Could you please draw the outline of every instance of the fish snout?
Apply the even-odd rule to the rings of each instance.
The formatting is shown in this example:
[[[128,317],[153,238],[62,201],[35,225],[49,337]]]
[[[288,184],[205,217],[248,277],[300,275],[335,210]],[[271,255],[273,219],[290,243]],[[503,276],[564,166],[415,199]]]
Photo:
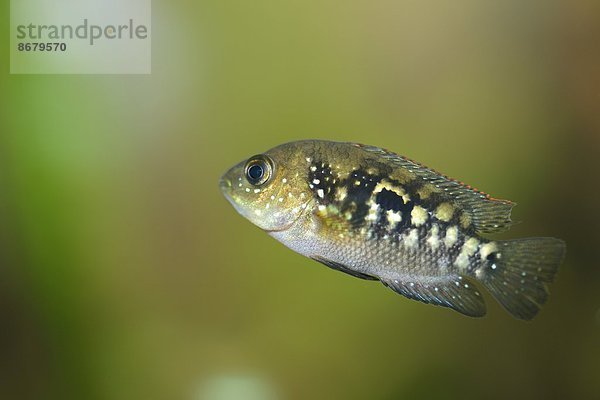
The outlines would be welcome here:
[[[221,191],[225,194],[227,194],[231,192],[232,186],[231,180],[226,177],[221,177],[219,183],[219,187]]]

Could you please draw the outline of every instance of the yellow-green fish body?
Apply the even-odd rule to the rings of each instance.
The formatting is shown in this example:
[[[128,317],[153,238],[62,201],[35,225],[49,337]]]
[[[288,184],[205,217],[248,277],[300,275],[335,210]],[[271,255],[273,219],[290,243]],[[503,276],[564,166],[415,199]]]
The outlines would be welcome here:
[[[284,144],[236,165],[221,178],[221,188],[226,197],[241,214],[291,249],[330,267],[360,278],[378,280],[395,291],[409,298],[454,309],[469,316],[483,316],[486,311],[484,300],[474,282],[480,282],[515,317],[528,320],[534,317],[548,297],[546,285],[552,281],[565,252],[564,241],[552,238],[532,238],[509,241],[493,241],[485,239],[481,234],[504,231],[511,226],[510,213],[514,204],[505,200],[498,200],[406,158],[379,148],[357,144],[309,140]]]

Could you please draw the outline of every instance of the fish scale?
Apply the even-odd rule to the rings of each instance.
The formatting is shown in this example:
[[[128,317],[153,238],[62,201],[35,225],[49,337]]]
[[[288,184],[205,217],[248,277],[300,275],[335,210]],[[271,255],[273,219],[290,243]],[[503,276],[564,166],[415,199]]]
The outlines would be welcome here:
[[[339,212],[343,214],[349,208],[348,204],[358,204],[358,209],[352,219],[352,229],[357,230],[364,226],[367,230],[369,237],[381,240],[386,236],[390,237],[394,243],[399,243],[405,231],[411,229],[411,220],[410,213],[413,208],[413,200],[406,203],[393,191],[385,189],[376,194],[375,203],[380,206],[377,212],[377,219],[369,222],[366,217],[369,202],[373,200],[374,188],[386,177],[368,174],[367,172],[358,170],[351,172],[347,179],[338,181],[337,185],[327,183],[326,177],[332,174],[328,167],[324,168],[325,163],[317,161],[311,164],[309,178],[313,185],[313,195],[317,203],[325,205],[336,204]],[[427,246],[426,239],[430,232],[433,222],[429,222],[424,226],[418,229],[417,239],[419,247]],[[391,226],[386,213],[390,210],[402,212],[401,223]],[[338,189],[345,187],[348,193],[343,202],[335,202],[335,194]],[[462,246],[462,239],[457,241],[455,245],[448,249],[448,254],[454,261],[458,254],[456,248]],[[441,228],[440,232],[444,234],[446,224],[439,220],[435,222]],[[392,183],[397,189],[408,192],[397,183]],[[326,192],[328,196],[319,196],[320,190]],[[431,200],[426,205],[432,205]],[[353,184],[361,181],[360,185]],[[415,188],[412,193],[417,193]],[[320,183],[314,185],[315,181]]]
[[[378,280],[399,294],[418,301],[450,308],[469,316],[477,317],[486,314],[486,307],[477,285],[483,286],[515,317],[526,320],[532,319],[548,298],[547,285],[552,281],[565,252],[565,242],[552,238],[530,238],[507,241],[491,241],[484,234],[503,231],[511,227],[510,212],[515,203],[497,199],[404,157],[380,148],[358,144],[309,140],[284,144],[243,161],[229,170],[221,179],[221,190],[238,212],[291,249],[331,268],[362,279]]]

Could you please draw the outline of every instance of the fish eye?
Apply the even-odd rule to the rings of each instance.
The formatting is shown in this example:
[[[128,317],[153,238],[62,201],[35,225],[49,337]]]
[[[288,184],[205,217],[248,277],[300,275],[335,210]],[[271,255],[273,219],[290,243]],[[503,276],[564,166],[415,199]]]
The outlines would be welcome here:
[[[246,164],[245,169],[245,176],[249,183],[255,186],[260,186],[267,182],[270,178],[272,174],[272,161],[267,157],[263,155],[256,155],[258,156],[251,157]]]

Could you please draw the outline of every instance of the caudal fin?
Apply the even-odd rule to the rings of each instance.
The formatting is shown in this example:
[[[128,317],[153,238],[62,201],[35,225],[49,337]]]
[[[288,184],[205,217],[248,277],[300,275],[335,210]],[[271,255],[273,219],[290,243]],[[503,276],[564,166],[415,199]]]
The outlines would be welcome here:
[[[531,320],[539,311],[548,298],[547,284],[552,282],[559,266],[564,257],[566,248],[565,243],[561,240],[553,238],[527,238],[523,239],[497,242],[498,247],[497,252],[490,254],[487,261],[488,265],[484,269],[480,280],[492,294],[514,317],[525,320]]]

